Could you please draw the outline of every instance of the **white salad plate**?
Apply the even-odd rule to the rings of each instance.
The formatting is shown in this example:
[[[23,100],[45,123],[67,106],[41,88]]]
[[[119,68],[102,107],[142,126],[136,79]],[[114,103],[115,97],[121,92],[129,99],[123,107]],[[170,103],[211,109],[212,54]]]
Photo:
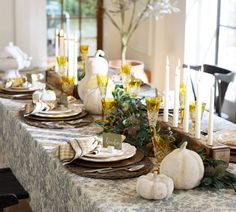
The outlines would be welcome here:
[[[41,111],[33,114],[36,115],[34,116],[49,118],[62,118],[74,116],[79,115],[82,111],[82,109],[80,108],[76,109],[57,110],[45,111]]]
[[[104,155],[105,152],[100,155],[104,154],[102,158],[102,156],[100,157],[91,157],[92,154],[89,154],[80,158],[81,159],[86,161],[97,162],[112,162],[124,160],[130,158],[136,154],[136,147],[133,146],[127,143],[122,143],[122,150],[117,150],[113,153],[114,154],[110,153],[112,156],[108,157],[104,157],[105,153]],[[97,155],[99,155],[98,153]],[[119,155],[120,154],[122,155]]]

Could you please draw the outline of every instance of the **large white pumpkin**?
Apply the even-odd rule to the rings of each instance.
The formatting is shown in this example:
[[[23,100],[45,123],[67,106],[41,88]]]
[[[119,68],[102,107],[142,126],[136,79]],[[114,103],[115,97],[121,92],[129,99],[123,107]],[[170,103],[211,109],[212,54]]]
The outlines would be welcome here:
[[[175,189],[191,189],[198,186],[204,174],[204,167],[203,162],[201,158],[196,152],[186,149],[187,143],[188,142],[184,142],[179,149],[177,149],[172,152],[165,157],[162,161],[160,167],[160,173],[168,176],[173,179]]]
[[[157,175],[156,172],[154,173],[148,173],[150,174],[140,176],[137,181],[136,188],[137,193],[141,196],[146,199],[161,199],[168,198],[171,196],[174,189],[174,184],[172,179],[165,175],[161,174],[162,175]]]

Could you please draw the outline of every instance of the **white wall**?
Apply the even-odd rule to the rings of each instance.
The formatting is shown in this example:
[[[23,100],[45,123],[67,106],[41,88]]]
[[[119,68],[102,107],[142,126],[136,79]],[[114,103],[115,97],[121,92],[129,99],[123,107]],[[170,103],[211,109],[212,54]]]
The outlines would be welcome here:
[[[181,12],[174,14],[169,15],[159,19],[158,21],[155,21],[153,17],[144,22],[137,30],[131,39],[128,48],[127,55],[127,59],[133,59],[142,60],[145,64],[145,69],[152,71],[152,83],[153,87],[157,87],[159,90],[163,90],[164,86],[163,82],[165,70],[165,66],[166,56],[168,55],[170,59],[171,71],[171,80],[173,80],[174,73],[177,62],[179,57],[183,62],[184,54],[184,46],[185,24],[185,0],[181,0],[178,4],[179,9],[180,7]],[[120,58],[120,38],[119,31],[112,25],[110,21],[105,18],[104,25],[104,49],[109,59],[116,59]],[[173,83],[170,83],[172,90],[174,87]]]
[[[33,57],[31,67],[39,67],[46,66],[47,62],[47,43],[46,6],[46,0],[0,0],[1,5],[0,10],[0,48],[2,48],[8,44],[8,42],[12,41],[31,57]]]
[[[1,49],[7,44],[11,41],[14,41],[15,30],[14,27],[14,0],[0,0],[0,39],[0,49]]]

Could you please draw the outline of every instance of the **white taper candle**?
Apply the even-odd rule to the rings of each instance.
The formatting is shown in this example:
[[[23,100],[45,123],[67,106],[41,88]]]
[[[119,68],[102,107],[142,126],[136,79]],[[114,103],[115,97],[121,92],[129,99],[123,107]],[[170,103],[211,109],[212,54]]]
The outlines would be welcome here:
[[[168,122],[168,103],[169,87],[169,74],[170,70],[169,61],[168,55],[166,59],[166,64],[165,79],[165,88],[164,93],[165,91],[164,96],[164,115],[163,120],[164,122]]]
[[[189,79],[187,76],[186,81],[185,93],[184,102],[184,112],[183,127],[184,132],[187,133],[189,132]]]
[[[69,37],[68,42],[69,40],[68,44],[69,48],[68,63],[68,75],[69,77],[73,77],[74,75],[74,43],[75,43],[74,39],[74,35],[72,33]]]
[[[180,81],[180,72],[181,66],[180,68],[181,64],[179,59],[178,64],[178,66],[176,68],[175,79],[175,83],[174,100],[174,108],[173,121],[173,125],[174,127],[178,127],[179,115],[179,97]]]
[[[78,39],[75,38],[74,45],[74,69],[73,67],[74,73],[74,77],[75,79],[74,84],[77,85],[78,83],[78,75],[77,70],[78,72],[77,68],[78,70],[78,50],[79,46],[78,43]]]
[[[213,145],[213,131],[214,115],[214,87],[211,88],[210,97],[210,105],[209,112],[208,127],[208,135],[207,144],[209,145]]]
[[[195,137],[199,139],[200,139],[200,135],[201,123],[202,105],[201,96],[201,84],[200,79],[197,84],[197,98],[196,107],[195,122]]]

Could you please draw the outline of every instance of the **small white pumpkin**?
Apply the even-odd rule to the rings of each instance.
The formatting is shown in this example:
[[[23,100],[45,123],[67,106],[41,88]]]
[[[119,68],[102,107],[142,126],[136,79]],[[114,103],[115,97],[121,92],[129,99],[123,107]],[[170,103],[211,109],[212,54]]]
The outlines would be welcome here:
[[[203,162],[201,158],[196,152],[186,149],[187,143],[188,142],[184,142],[179,149],[174,150],[163,159],[160,166],[160,173],[168,176],[173,179],[175,189],[191,189],[198,186],[204,174],[204,167]]]
[[[56,96],[55,92],[51,90],[47,90],[43,89],[44,90],[38,90],[34,92],[32,96],[33,102],[34,103],[38,102],[42,101],[40,102],[56,101]]]
[[[169,198],[172,194],[174,189],[174,185],[173,180],[169,177],[163,174],[157,175],[157,173],[155,172],[153,173],[148,173],[150,174],[140,176],[137,181],[136,188],[137,193],[141,196],[146,199],[160,199]]]

